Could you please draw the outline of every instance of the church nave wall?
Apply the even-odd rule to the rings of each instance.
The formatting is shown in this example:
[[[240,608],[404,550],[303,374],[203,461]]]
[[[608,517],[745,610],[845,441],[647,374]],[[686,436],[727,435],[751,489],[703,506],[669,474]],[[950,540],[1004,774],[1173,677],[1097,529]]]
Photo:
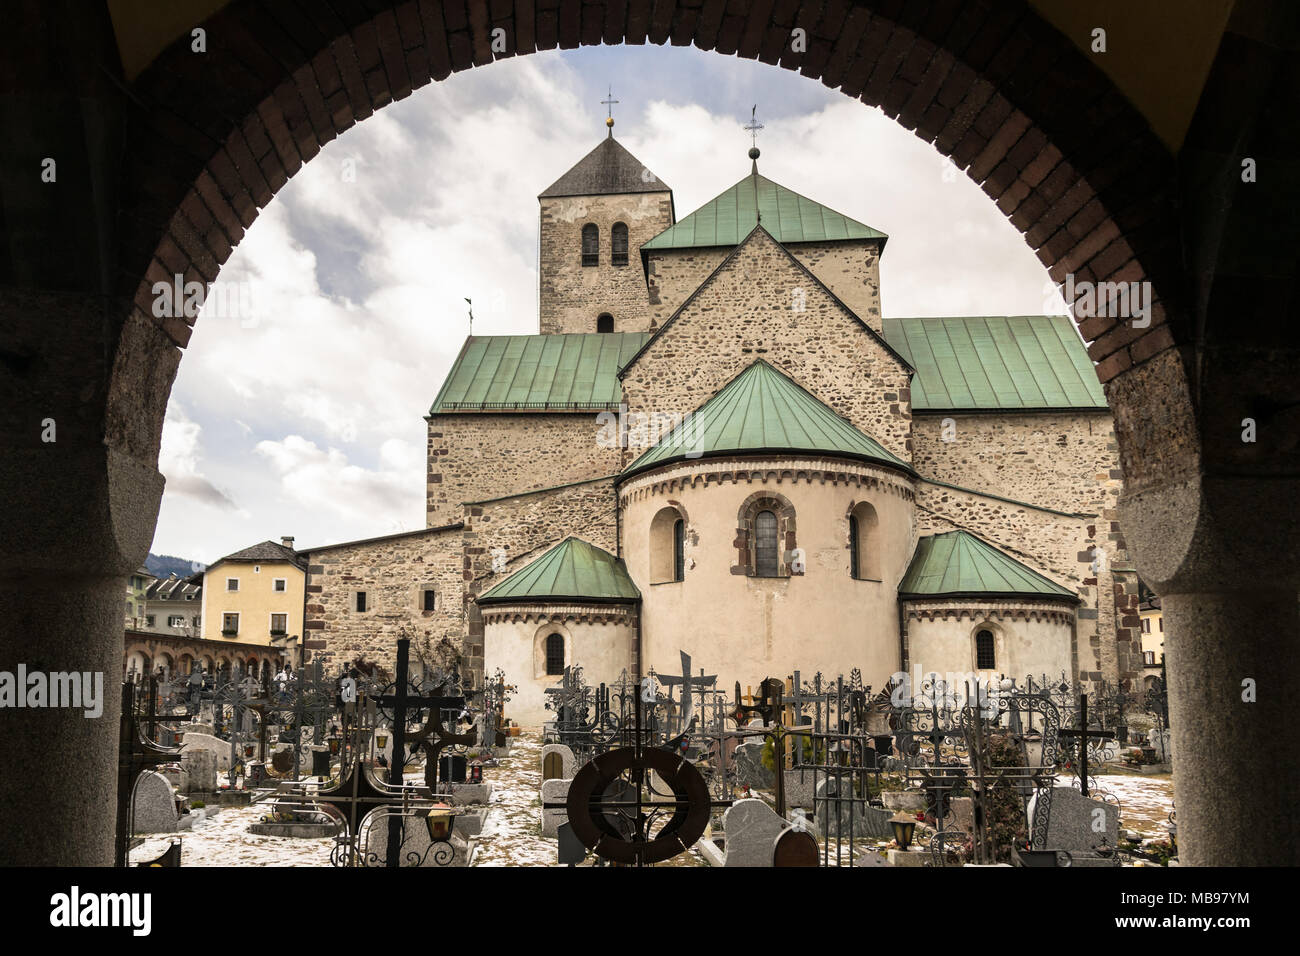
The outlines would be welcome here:
[[[574,413],[513,413],[443,414],[429,419],[427,524],[432,527],[461,519],[465,502],[485,500],[613,474],[622,468],[621,450],[603,437],[605,431],[595,412]]]

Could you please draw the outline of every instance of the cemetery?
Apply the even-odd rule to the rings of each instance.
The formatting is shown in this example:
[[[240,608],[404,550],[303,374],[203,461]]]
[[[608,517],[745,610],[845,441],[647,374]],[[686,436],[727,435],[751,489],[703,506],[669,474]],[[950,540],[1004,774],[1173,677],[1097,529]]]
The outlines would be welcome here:
[[[651,673],[592,686],[575,663],[547,691],[543,726],[522,728],[509,717],[513,689],[499,670],[476,688],[466,686],[457,670],[413,670],[409,639],[397,640],[395,675],[360,662],[329,675],[319,662],[273,676],[229,672],[131,680],[124,684],[118,802],[118,865],[376,867],[551,866],[882,867],[1145,867],[1178,865],[1167,696],[1160,680],[1136,696],[1100,682],[1082,685],[1060,676],[924,675],[915,681],[901,673],[879,690],[863,684],[859,670],[846,675],[705,675],[682,650],[680,674]]]

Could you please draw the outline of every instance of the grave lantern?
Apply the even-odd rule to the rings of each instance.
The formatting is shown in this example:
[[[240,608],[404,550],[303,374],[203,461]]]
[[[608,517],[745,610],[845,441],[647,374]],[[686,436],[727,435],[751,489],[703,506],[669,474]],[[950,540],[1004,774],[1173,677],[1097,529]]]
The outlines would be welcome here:
[[[481,763],[476,761],[470,765],[470,772],[469,783],[474,784],[482,784],[482,773],[483,769]]]
[[[379,729],[376,735],[376,743],[378,748],[382,750],[387,746],[388,740],[388,735],[386,726]]]
[[[895,840],[901,850],[907,850],[912,841],[916,824],[914,820],[897,816],[889,821]]]
[[[449,842],[456,813],[449,805],[440,803],[434,805],[430,810],[426,818],[426,822],[431,840],[435,842]]]
[[[339,736],[337,727],[331,726],[329,735],[327,739],[330,754],[337,756],[340,750],[341,740]]]

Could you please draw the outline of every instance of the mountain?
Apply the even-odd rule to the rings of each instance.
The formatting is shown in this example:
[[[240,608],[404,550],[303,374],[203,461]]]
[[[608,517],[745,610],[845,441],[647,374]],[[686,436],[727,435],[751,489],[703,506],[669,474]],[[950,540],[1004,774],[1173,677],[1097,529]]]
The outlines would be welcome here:
[[[170,555],[157,555],[149,553],[144,565],[150,573],[161,578],[165,578],[173,574],[179,577],[184,578],[204,569],[206,565],[187,559]]]

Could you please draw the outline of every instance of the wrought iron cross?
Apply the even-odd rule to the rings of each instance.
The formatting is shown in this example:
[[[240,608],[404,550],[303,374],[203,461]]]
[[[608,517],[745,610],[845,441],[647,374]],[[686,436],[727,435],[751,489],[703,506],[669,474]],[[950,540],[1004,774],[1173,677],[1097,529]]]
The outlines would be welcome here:
[[[756,140],[757,132],[765,127],[756,120],[756,103],[751,110],[751,123],[741,127],[751,133],[752,145],[756,147]]]
[[[1059,737],[1078,739],[1078,763],[1082,796],[1087,797],[1089,793],[1088,784],[1088,767],[1087,750],[1089,740],[1114,740],[1114,734],[1103,731],[1088,731],[1087,694],[1081,694],[1079,702],[1078,725],[1076,729],[1062,729],[1057,732]]]
[[[618,104],[620,102],[612,97],[612,85],[611,85],[606,99],[601,101],[603,105],[607,105],[607,118],[612,120],[612,105]]]

